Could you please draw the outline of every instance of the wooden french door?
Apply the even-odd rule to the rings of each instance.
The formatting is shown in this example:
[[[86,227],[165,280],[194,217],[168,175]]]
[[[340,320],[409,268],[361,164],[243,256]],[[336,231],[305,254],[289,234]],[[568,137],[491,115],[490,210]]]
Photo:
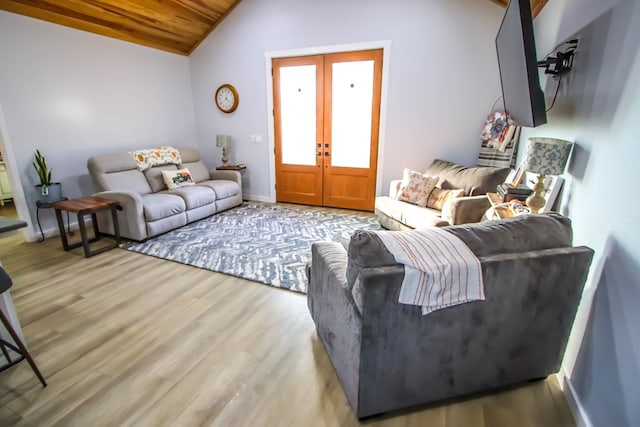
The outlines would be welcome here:
[[[277,59],[273,60],[274,114],[276,170],[276,200],[286,202],[372,211],[374,206],[379,127],[382,63],[382,50],[373,50]]]

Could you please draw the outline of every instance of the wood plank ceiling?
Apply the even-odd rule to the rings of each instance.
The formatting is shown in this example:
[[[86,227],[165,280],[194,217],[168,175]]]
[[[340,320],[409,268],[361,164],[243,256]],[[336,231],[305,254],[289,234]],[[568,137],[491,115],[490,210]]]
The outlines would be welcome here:
[[[188,56],[198,45],[230,12],[241,0],[61,0],[0,0],[0,9],[90,32],[163,50]]]
[[[0,0],[0,9],[27,16],[114,38],[188,56],[230,12],[241,0]],[[548,0],[531,0],[532,13],[535,18]],[[508,0],[490,0],[505,7]]]
[[[531,5],[532,16],[535,18],[545,6],[548,0],[532,0],[530,1]],[[508,6],[507,5],[509,0],[490,0],[504,7]]]

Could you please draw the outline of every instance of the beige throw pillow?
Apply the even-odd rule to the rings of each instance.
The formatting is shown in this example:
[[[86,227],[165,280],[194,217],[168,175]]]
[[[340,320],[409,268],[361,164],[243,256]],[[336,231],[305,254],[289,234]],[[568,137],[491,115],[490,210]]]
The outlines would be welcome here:
[[[170,190],[185,186],[194,185],[195,183],[188,169],[184,168],[185,169],[173,170],[161,170],[163,180],[167,186]]]
[[[445,202],[451,199],[460,197],[464,196],[464,189],[448,189],[434,188],[428,198],[426,206],[433,209],[442,210]]]
[[[403,173],[403,177],[398,194],[398,200],[404,201],[415,204],[422,207],[426,207],[429,195],[434,188],[438,181],[438,177],[426,176],[419,172],[408,169],[404,169]]]

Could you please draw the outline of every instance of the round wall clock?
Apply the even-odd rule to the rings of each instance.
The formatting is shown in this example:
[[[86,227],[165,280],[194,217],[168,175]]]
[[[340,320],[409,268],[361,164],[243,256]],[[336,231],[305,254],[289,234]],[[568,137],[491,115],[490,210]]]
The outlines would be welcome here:
[[[233,85],[229,84],[223,84],[216,90],[215,97],[215,102],[218,109],[225,113],[230,113],[236,110],[238,106],[239,102],[239,96],[237,91]]]

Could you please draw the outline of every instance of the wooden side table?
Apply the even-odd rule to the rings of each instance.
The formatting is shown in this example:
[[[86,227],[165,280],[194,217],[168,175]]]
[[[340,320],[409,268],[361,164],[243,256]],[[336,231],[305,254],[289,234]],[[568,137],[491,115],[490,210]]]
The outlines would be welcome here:
[[[50,205],[55,211],[63,247],[66,251],[82,246],[84,249],[84,254],[86,258],[90,257],[116,247],[120,244],[120,237],[119,226],[117,216],[117,210],[123,210],[119,202],[107,199],[90,196],[55,202]],[[92,251],[89,244],[100,240],[102,236],[109,236],[99,231],[97,217],[97,213],[106,210],[111,210],[114,232],[114,243],[108,246],[93,250]],[[62,215],[62,211],[76,213],[82,241],[69,244],[65,233]],[[92,220],[94,235],[90,240],[87,235],[85,219],[89,214]]]
[[[496,193],[486,193],[488,199],[491,205],[485,214],[485,217],[489,219],[506,219],[515,216],[529,213],[529,209],[520,202],[516,200],[512,200],[508,202],[503,202],[500,196]]]
[[[514,216],[514,212],[501,200],[500,196],[496,193],[486,193],[488,199],[491,204],[491,208],[496,216],[500,219],[510,218]]]
[[[246,165],[244,164],[240,164],[238,165],[234,165],[220,166],[216,167],[216,170],[228,170],[241,171],[246,169]]]

